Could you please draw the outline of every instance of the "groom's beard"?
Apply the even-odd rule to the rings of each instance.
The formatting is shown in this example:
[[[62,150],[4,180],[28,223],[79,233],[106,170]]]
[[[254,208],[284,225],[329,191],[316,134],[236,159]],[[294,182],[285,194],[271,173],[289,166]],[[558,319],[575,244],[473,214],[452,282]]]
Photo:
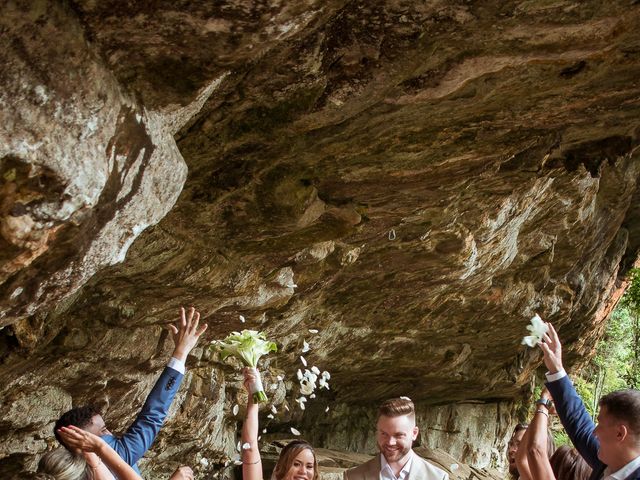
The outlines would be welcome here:
[[[397,462],[409,453],[411,449],[411,445],[401,445],[397,444],[394,446],[386,446],[378,444],[379,450],[384,456],[388,463]]]

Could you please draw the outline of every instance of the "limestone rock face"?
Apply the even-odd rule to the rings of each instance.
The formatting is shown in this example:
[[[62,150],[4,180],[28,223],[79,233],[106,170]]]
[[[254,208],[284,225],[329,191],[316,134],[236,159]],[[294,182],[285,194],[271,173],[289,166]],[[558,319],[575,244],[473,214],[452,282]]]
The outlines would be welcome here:
[[[268,404],[261,419],[275,439],[297,425],[317,446],[372,453],[375,403],[389,396],[408,395],[418,403],[422,446],[440,449],[472,467],[501,466],[506,440],[541,358],[519,343],[534,312],[555,323],[566,346],[567,366],[578,365],[590,355],[607,317],[622,292],[624,273],[636,262],[640,243],[640,103],[640,4],[627,1],[482,2],[324,1],[55,2],[6,2],[2,7],[0,97],[0,356],[0,470],[15,473],[34,469],[39,455],[54,442],[49,431],[58,414],[72,404],[97,403],[115,432],[131,423],[172,350],[164,325],[175,318],[179,305],[196,305],[209,325],[207,337],[188,360],[188,372],[163,431],[142,465],[147,478],[164,478],[178,464],[192,464],[201,475],[232,471],[238,425],[232,406],[245,403],[237,368],[219,362],[204,344],[241,328],[261,329],[278,342],[280,350],[263,365],[268,393],[278,413],[270,420]],[[312,346],[305,359],[332,374],[330,386],[300,411],[295,376],[304,339]]]

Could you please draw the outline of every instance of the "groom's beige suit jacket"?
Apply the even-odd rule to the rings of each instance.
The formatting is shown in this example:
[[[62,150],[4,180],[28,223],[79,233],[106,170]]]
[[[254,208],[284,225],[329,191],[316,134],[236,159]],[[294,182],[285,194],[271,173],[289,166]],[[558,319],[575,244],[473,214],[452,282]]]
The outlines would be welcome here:
[[[448,473],[441,469],[432,465],[414,452],[411,468],[406,480],[448,480]],[[344,471],[344,480],[380,480],[381,460],[380,453],[373,458],[360,466]]]

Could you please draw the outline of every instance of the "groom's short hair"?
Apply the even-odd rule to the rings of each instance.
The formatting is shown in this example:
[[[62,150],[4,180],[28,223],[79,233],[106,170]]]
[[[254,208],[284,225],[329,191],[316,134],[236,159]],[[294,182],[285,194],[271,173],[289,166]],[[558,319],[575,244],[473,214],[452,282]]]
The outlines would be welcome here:
[[[378,410],[378,418],[382,416],[391,417],[395,417],[407,415],[412,419],[415,420],[415,407],[412,401],[407,397],[397,397],[399,398],[394,398],[384,401],[380,406]]]

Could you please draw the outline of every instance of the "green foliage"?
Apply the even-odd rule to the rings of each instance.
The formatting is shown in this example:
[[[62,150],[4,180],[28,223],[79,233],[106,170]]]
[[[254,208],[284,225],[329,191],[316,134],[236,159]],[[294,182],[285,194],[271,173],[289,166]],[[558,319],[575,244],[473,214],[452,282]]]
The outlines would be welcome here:
[[[601,396],[612,391],[624,388],[640,388],[640,269],[632,269],[629,274],[630,284],[622,298],[609,319],[604,337],[598,344],[596,354],[588,366],[583,372],[580,378],[576,379],[576,387],[593,419],[597,416],[597,405]]]

